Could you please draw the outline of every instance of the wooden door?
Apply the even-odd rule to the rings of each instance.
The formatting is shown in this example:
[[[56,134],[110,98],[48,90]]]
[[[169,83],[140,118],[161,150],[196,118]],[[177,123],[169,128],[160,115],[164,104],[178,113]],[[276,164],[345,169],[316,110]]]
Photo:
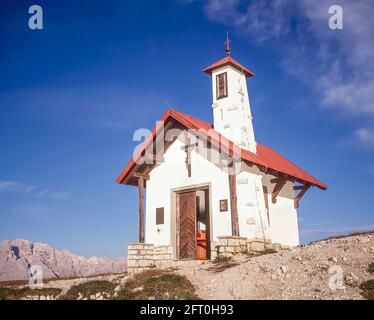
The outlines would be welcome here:
[[[180,217],[179,240],[179,259],[195,259],[196,251],[196,192],[192,190],[192,192],[179,193],[179,213]]]

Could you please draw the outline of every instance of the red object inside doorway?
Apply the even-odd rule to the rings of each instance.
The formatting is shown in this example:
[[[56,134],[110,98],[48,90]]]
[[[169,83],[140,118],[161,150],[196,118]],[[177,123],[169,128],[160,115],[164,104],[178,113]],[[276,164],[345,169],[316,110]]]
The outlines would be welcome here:
[[[196,255],[196,259],[199,260],[206,260],[207,258],[207,244],[206,231],[204,230],[199,230],[198,232],[197,230],[196,240],[197,244],[196,249],[197,250]]]

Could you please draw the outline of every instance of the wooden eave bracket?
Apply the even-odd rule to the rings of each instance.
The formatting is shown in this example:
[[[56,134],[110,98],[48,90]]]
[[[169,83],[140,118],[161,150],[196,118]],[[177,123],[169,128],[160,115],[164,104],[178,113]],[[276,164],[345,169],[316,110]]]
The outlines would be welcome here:
[[[286,184],[287,180],[285,177],[278,177],[280,178],[273,179],[270,181],[276,183],[273,190],[272,195],[272,203],[276,203],[277,197],[281,191],[284,185]]]
[[[295,196],[294,203],[294,207],[297,208],[299,207],[299,203],[301,199],[309,188],[310,188],[310,185],[308,184],[304,184],[306,185],[298,186],[294,186],[294,190],[300,190],[300,191],[296,197]]]
[[[133,175],[132,176],[136,178],[142,178],[144,180],[149,180],[150,178],[151,177],[147,174],[135,172],[131,174]]]

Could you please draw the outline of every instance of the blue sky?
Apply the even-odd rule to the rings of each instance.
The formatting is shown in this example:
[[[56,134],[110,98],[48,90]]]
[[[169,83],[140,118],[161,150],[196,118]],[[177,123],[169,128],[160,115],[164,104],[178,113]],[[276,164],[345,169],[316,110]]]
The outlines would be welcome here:
[[[20,238],[44,242],[58,248],[65,248],[77,254],[116,257],[125,255],[127,243],[137,240],[138,221],[137,192],[135,188],[115,185],[114,180],[130,157],[137,143],[132,141],[132,133],[139,128],[151,128],[168,106],[207,121],[212,122],[210,77],[202,73],[200,69],[225,56],[223,41],[228,30],[232,36],[232,56],[255,73],[248,81],[256,137],[258,141],[272,147],[327,184],[329,188],[326,192],[313,188],[301,201],[299,211],[301,241],[305,242],[335,234],[374,228],[372,199],[374,192],[374,36],[373,6],[368,1],[240,1],[233,0],[181,1],[16,1],[4,0],[0,5],[0,240]],[[341,4],[344,14],[344,30],[328,29],[328,7],[332,4]],[[41,4],[44,14],[44,30],[28,29],[28,7],[33,4]]]

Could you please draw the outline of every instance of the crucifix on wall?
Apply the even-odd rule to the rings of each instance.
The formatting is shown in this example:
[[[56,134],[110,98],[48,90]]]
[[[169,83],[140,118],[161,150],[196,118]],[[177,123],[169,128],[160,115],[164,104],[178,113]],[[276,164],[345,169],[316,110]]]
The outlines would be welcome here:
[[[198,143],[189,143],[191,142],[189,137],[187,137],[186,141],[186,145],[180,148],[186,152],[186,157],[185,162],[188,173],[188,177],[191,177],[191,167],[192,169],[191,162],[191,151],[194,147],[198,145]]]

